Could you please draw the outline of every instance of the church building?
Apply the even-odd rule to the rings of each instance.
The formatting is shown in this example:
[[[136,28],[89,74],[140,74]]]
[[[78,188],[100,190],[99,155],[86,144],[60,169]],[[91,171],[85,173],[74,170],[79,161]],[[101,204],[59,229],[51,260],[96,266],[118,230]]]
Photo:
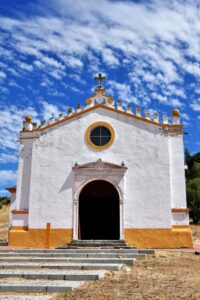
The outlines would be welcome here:
[[[114,102],[113,98],[107,95],[102,83],[104,77],[100,74],[96,78],[98,85],[93,96],[87,98],[85,108],[78,104],[76,110],[68,109],[67,114],[60,114],[57,119],[51,118],[48,122],[42,121],[39,125],[33,122],[31,116],[27,115],[23,124],[23,129],[20,133],[20,145],[17,186],[7,189],[11,192],[10,224],[8,242],[9,246],[41,248],[48,247],[58,247],[77,240],[124,240],[128,245],[143,248],[171,248],[192,247],[192,238],[189,226],[189,212],[186,203],[183,138],[183,127],[180,123],[180,112],[176,109],[172,110],[172,115],[169,122],[167,114],[160,117],[156,111],[152,116],[148,110],[142,112],[140,107],[132,108],[131,105],[123,106],[121,101]]]

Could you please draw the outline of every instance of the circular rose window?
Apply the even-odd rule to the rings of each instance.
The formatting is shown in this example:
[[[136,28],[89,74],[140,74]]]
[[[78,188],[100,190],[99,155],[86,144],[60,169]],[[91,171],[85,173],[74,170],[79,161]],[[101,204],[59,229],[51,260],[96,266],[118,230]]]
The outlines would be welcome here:
[[[103,126],[99,126],[91,130],[90,134],[90,138],[91,142],[97,146],[103,146],[107,144],[110,141],[111,137],[111,133],[109,129]]]
[[[114,135],[114,130],[111,125],[105,122],[97,122],[89,126],[89,127],[86,132],[86,141],[89,146],[93,148],[98,150],[102,150],[108,148],[113,143],[115,134]]]

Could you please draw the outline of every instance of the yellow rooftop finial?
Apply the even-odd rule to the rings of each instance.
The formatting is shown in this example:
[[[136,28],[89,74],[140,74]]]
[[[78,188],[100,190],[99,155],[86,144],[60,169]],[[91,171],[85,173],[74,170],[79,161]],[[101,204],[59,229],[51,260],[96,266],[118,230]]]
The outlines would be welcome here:
[[[29,123],[33,120],[32,119],[31,115],[26,115],[25,117],[25,121],[28,123]]]
[[[172,113],[172,117],[180,117],[180,113],[179,109],[173,109]]]

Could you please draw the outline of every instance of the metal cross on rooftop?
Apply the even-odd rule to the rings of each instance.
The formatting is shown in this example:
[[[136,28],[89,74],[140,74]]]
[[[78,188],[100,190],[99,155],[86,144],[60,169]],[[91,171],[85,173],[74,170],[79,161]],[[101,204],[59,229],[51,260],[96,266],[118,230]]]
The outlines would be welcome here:
[[[102,87],[102,81],[106,79],[106,77],[102,76],[100,72],[99,75],[97,77],[93,77],[95,78],[93,79],[98,81],[98,86],[101,87]]]

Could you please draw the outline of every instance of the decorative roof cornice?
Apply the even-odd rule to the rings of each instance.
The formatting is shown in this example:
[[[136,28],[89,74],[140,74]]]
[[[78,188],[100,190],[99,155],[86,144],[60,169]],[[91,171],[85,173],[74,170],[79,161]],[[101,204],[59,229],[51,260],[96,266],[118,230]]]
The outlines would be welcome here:
[[[155,125],[155,126],[171,128],[183,128],[183,125],[181,124],[165,124],[156,122],[152,120],[146,119],[145,117],[139,116],[136,115],[125,111],[120,110],[114,107],[112,107],[102,104],[97,104],[93,106],[88,108],[87,107],[83,110],[79,112],[76,112],[69,116],[67,116],[60,120],[58,120],[51,124],[49,124],[43,127],[39,127],[35,129],[31,130],[31,132],[38,132],[43,131],[50,128],[54,127],[58,125],[66,122],[75,118],[83,115],[87,113],[97,109],[100,108],[117,113],[123,115],[124,115],[133,119],[139,120],[147,123]],[[24,130],[20,132],[30,132],[30,130]]]

